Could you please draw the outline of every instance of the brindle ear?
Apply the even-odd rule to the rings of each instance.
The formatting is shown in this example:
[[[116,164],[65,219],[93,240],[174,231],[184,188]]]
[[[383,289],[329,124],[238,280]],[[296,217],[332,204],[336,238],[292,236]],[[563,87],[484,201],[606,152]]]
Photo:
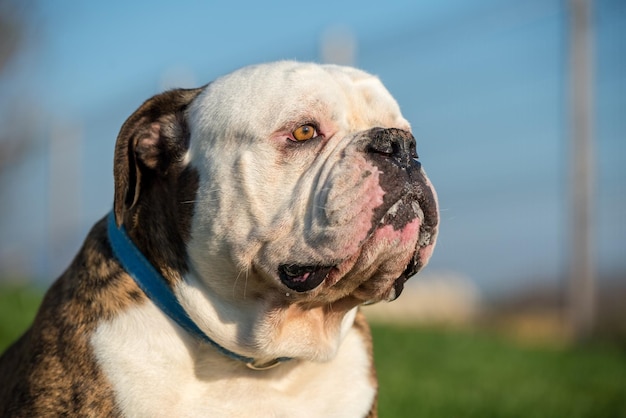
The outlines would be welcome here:
[[[115,184],[114,207],[116,221],[119,227],[123,222],[125,213],[135,205],[140,197],[142,188],[148,179],[154,176],[166,176],[171,164],[181,160],[189,147],[189,131],[185,117],[185,110],[194,98],[201,92],[203,88],[195,89],[181,89],[171,90],[155,96],[148,100],[126,120],[121,129],[117,139],[114,160],[114,176]]]

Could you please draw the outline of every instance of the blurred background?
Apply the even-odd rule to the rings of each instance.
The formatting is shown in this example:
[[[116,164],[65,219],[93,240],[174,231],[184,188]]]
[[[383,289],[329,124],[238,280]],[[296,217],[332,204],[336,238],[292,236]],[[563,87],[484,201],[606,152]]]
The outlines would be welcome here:
[[[352,64],[379,76],[398,101],[417,138],[419,156],[438,192],[441,210],[441,230],[437,248],[428,269],[408,284],[407,295],[392,304],[368,310],[374,321],[397,323],[488,325],[525,340],[571,341],[598,335],[625,335],[626,307],[626,1],[515,0],[343,2],[321,0],[302,7],[293,1],[255,2],[250,1],[106,2],[0,0],[0,291],[16,284],[45,289],[68,265],[92,224],[111,210],[113,193],[112,158],[115,138],[122,123],[146,98],[170,87],[195,87],[244,65],[283,59]],[[601,416],[626,416],[626,406],[620,413]],[[623,367],[626,362],[621,354],[616,361]],[[5,302],[14,294],[5,289]]]
[[[470,304],[499,302],[513,298],[544,304],[566,303],[572,267],[574,233],[573,189],[583,182],[580,175],[572,175],[575,84],[588,83],[591,175],[590,257],[597,297],[612,297],[626,288],[626,3],[620,0],[598,0],[588,3],[588,78],[580,82],[573,73],[573,2],[550,0],[402,1],[375,3],[322,1],[304,8],[286,0],[263,4],[236,0],[219,6],[214,2],[89,2],[0,1],[0,280],[31,281],[46,287],[68,265],[91,225],[112,207],[112,155],[115,139],[122,122],[148,97],[170,87],[195,87],[246,64],[283,59],[353,64],[379,76],[398,101],[418,140],[418,152],[439,194],[442,218],[439,244],[420,286],[436,281],[439,290],[458,287]]]

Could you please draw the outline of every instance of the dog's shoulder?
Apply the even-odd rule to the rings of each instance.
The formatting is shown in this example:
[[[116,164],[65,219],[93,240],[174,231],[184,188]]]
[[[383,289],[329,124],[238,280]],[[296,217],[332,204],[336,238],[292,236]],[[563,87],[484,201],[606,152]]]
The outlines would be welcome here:
[[[94,227],[71,265],[46,293],[33,324],[0,358],[0,374],[3,378],[3,384],[0,388],[0,416],[49,416],[63,412],[78,416],[116,416],[116,410],[112,389],[97,366],[90,343],[90,337],[100,321],[114,316],[130,304],[139,302],[144,296],[132,281],[125,275],[111,256],[111,250],[106,239],[106,230],[104,222],[98,222]]]

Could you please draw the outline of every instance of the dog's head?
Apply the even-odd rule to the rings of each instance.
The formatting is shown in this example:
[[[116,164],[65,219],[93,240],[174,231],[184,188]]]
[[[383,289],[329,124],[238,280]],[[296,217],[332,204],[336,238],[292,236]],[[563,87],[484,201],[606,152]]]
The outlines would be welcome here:
[[[318,308],[342,314],[363,303],[397,298],[406,280],[427,263],[436,241],[438,218],[436,194],[418,160],[414,138],[394,99],[377,78],[361,71],[345,67],[283,62],[245,68],[219,79],[200,89],[170,91],[149,100],[126,122],[117,141],[115,166],[115,212],[118,224],[124,223],[135,242],[171,283],[188,281],[229,305],[263,306],[252,311],[266,315],[298,307],[299,312]]]

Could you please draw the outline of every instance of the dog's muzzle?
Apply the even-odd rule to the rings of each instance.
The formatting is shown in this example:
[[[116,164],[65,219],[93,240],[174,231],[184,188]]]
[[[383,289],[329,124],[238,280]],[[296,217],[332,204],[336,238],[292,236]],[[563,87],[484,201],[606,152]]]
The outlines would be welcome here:
[[[393,282],[393,291],[388,291],[388,297],[395,300],[400,294],[406,281],[426,264],[436,238],[438,219],[437,203],[434,191],[424,172],[418,159],[415,140],[410,132],[398,129],[374,128],[363,133],[357,145],[362,154],[379,172],[379,186],[384,192],[382,204],[374,208],[371,220],[371,226],[366,239],[360,243],[361,253],[378,245],[383,238],[392,241],[416,243],[411,248],[407,248],[404,259],[409,259],[408,265],[397,267],[403,271]],[[306,292],[317,288],[330,276],[329,284],[335,284],[339,279],[332,276],[342,269],[341,262],[333,265],[323,264],[316,265],[291,263],[278,266],[278,277],[285,286],[297,292]],[[367,288],[367,277],[365,277],[365,288]],[[376,280],[375,274],[371,280]]]

